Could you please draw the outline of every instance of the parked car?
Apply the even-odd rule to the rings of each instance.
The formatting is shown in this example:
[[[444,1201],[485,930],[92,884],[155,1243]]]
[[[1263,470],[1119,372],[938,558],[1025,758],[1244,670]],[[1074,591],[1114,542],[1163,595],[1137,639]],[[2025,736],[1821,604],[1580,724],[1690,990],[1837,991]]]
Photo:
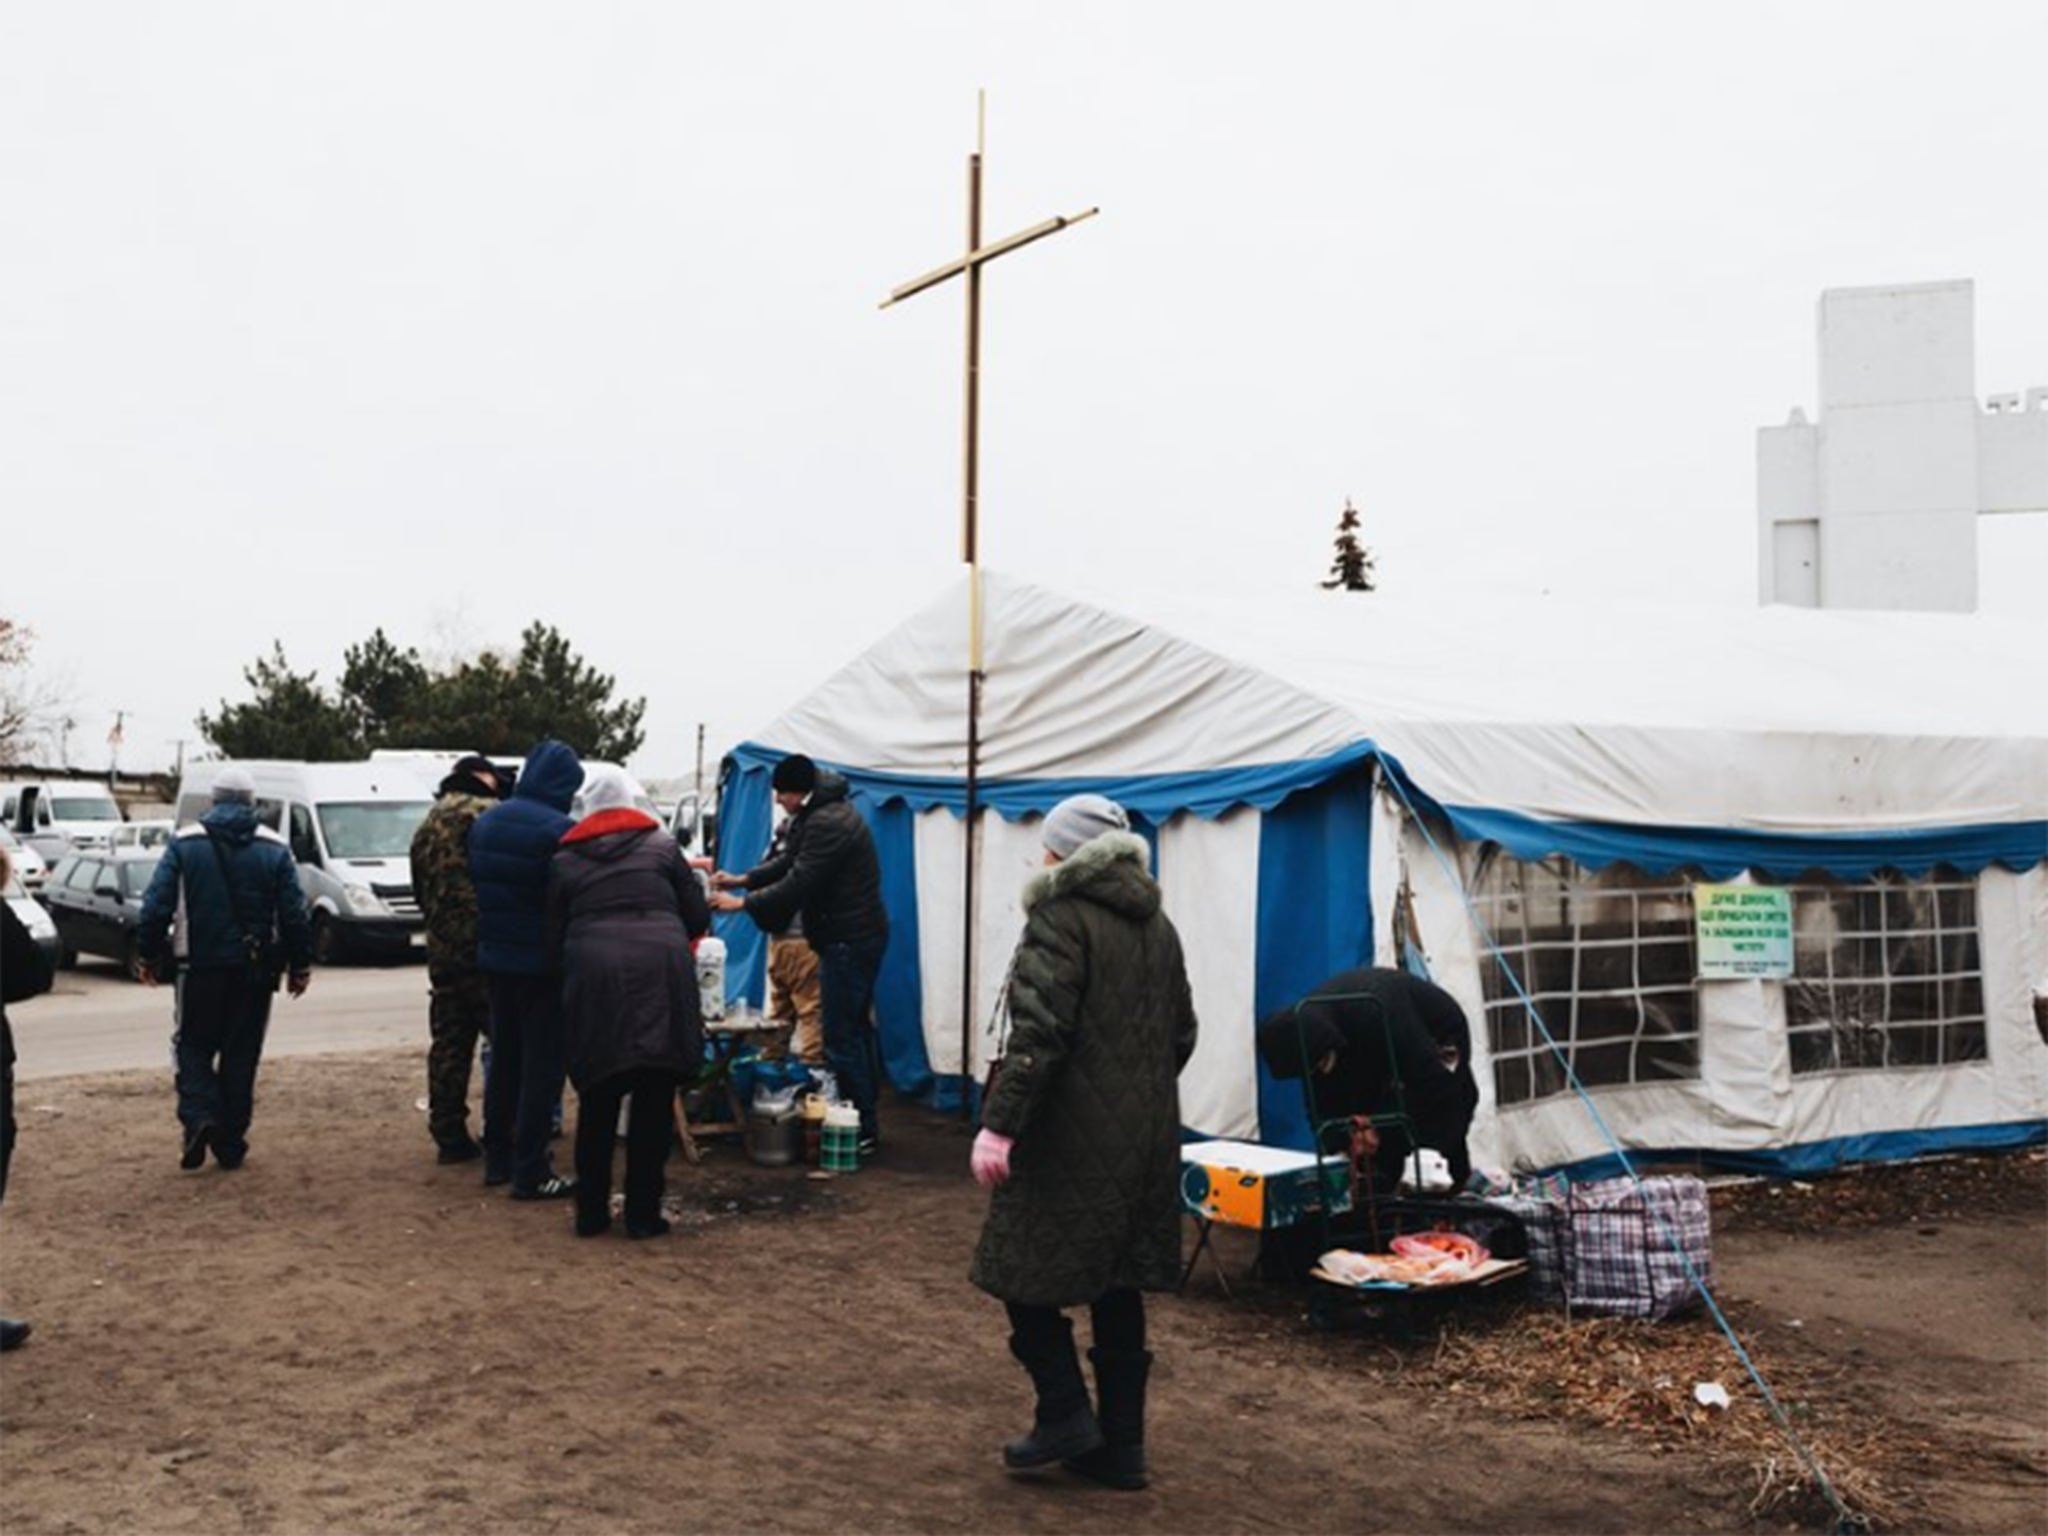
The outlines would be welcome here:
[[[13,910],[52,967],[58,963],[61,952],[61,942],[56,928],[43,904],[29,894],[18,873],[12,873],[0,896]]]
[[[146,819],[123,823],[108,830],[108,851],[117,853],[136,850],[161,852],[169,843],[175,831],[175,823],[169,819]]]
[[[105,788],[91,781],[46,780],[0,784],[0,822],[5,822],[20,840],[36,848],[49,864],[69,851],[105,848],[108,829],[124,821],[118,805]]]
[[[5,825],[0,825],[0,846],[5,848],[18,878],[28,895],[39,897],[48,877],[48,865],[35,849],[22,842]]]
[[[116,959],[133,975],[140,963],[136,940],[142,897],[161,857],[160,849],[121,854],[81,853],[66,856],[52,871],[43,896],[60,939],[59,964],[70,968],[82,953]]]

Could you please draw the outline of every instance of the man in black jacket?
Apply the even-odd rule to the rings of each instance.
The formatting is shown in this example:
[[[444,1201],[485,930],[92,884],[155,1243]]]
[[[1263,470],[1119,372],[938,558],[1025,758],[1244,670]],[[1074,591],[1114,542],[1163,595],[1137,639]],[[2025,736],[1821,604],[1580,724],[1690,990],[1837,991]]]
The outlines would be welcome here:
[[[7,850],[0,846],[0,1000],[0,1059],[0,1200],[4,1200],[8,1171],[17,1133],[14,1105],[14,1066],[17,1053],[4,1004],[22,1001],[49,989],[53,980],[49,963],[4,895],[13,877]],[[0,1351],[12,1351],[25,1343],[32,1330],[28,1321],[0,1317]]]
[[[1295,1005],[1271,1016],[1258,1026],[1257,1049],[1268,1070],[1278,1079],[1308,1078],[1316,1119],[1404,1114],[1416,1143],[1444,1155],[1455,1187],[1462,1187],[1472,1170],[1466,1138],[1480,1097],[1472,1064],[1470,1025],[1456,999],[1436,984],[1395,968],[1365,967],[1334,975]],[[1389,1126],[1378,1133],[1374,1162],[1380,1184],[1391,1191],[1413,1146],[1401,1126]]]
[[[871,1156],[878,1147],[879,1053],[870,1017],[876,977],[888,938],[888,916],[881,897],[879,861],[869,827],[849,799],[849,787],[842,775],[818,768],[809,757],[794,753],[777,764],[771,782],[778,804],[793,816],[783,854],[740,876],[722,871],[714,875],[713,908],[723,912],[745,911],[764,932],[774,934],[800,913],[806,941],[819,957],[825,1052],[840,1091],[860,1111],[862,1156]]]

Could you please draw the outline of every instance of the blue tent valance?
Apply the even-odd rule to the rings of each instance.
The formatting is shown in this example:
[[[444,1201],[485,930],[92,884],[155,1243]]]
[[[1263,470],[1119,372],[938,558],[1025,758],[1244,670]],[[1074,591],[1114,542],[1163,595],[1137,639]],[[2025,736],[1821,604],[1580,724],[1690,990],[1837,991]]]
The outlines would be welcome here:
[[[1081,777],[1017,780],[983,779],[977,787],[978,802],[1010,822],[1044,812],[1072,794],[1095,793],[1108,796],[1136,816],[1157,826],[1184,812],[1210,820],[1242,805],[1268,811],[1297,791],[1323,784],[1373,760],[1377,749],[1367,739],[1328,756],[1287,763],[1150,775]],[[824,763],[846,777],[856,794],[878,805],[901,803],[916,812],[942,807],[958,817],[966,813],[965,779],[885,773],[846,764]],[[767,771],[787,753],[748,742],[734,749],[730,756],[739,771]]]
[[[1368,763],[1381,763],[1411,805],[1439,813],[1466,841],[1495,843],[1525,861],[1561,854],[1593,870],[1621,861],[1655,874],[1695,868],[1710,878],[1725,879],[1746,871],[1781,880],[1816,871],[1844,879],[1867,880],[1886,869],[1917,878],[1940,866],[1972,875],[1993,864],[2018,872],[2048,861],[2048,821],[1832,834],[1768,833],[1743,829],[1555,821],[1503,809],[1439,804],[1417,785],[1398,761],[1364,738],[1339,752],[1297,762],[1168,774],[983,781],[977,789],[981,804],[1009,821],[1044,812],[1072,793],[1103,793],[1154,826],[1185,812],[1210,820],[1242,805],[1266,812],[1297,793],[1331,782]],[[826,764],[847,777],[856,795],[878,806],[902,805],[915,812],[938,808],[965,815],[965,780],[887,773],[850,765]],[[731,753],[738,771],[765,773],[786,753],[748,742]]]
[[[2019,872],[2048,859],[2048,821],[1884,832],[1799,835],[1734,830],[1552,822],[1511,812],[1465,807],[1441,808],[1462,839],[1496,843],[1520,859],[1535,860],[1560,853],[1593,870],[1622,861],[1654,874],[1695,867],[1712,879],[1726,879],[1746,870],[1781,880],[1816,871],[1851,881],[1867,881],[1882,870],[1918,878],[1943,865],[1971,875],[1993,864]]]

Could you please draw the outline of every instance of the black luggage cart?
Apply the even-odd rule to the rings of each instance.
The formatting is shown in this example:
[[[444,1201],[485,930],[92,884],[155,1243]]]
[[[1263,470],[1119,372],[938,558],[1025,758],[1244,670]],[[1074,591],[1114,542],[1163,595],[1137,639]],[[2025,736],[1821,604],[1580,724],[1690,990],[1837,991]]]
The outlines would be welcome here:
[[[1264,1233],[1257,1269],[1262,1278],[1313,1281],[1309,1319],[1317,1328],[1334,1328],[1348,1306],[1401,1327],[1415,1327],[1476,1290],[1521,1289],[1527,1271],[1528,1241],[1524,1223],[1516,1212],[1472,1196],[1410,1197],[1379,1187],[1371,1173],[1360,1174],[1353,1138],[1366,1129],[1402,1135],[1412,1151],[1421,1147],[1408,1107],[1400,1068],[1381,1000],[1364,993],[1325,993],[1302,999],[1295,1011],[1311,1003],[1348,1002],[1363,1004],[1380,1020],[1394,1108],[1375,1114],[1317,1120],[1313,1076],[1304,1041],[1300,1077],[1305,1112],[1313,1128],[1318,1172],[1341,1157],[1353,1186],[1350,1210],[1337,1215],[1321,1208],[1317,1220]],[[1316,1277],[1319,1255],[1340,1248],[1376,1253],[1388,1252],[1394,1237],[1448,1230],[1473,1239],[1509,1267],[1476,1281],[1449,1285],[1351,1287]]]

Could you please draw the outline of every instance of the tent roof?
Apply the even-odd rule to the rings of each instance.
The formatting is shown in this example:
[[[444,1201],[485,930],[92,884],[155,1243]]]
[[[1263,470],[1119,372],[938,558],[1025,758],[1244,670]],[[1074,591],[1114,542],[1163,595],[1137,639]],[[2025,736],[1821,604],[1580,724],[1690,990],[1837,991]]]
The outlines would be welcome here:
[[[1437,803],[1553,820],[1730,829],[1772,834],[1829,834],[2048,821],[2048,627],[1975,615],[1710,609],[1669,602],[1580,602],[1471,595],[1433,602],[1305,588],[1162,593],[1125,589],[1100,600],[990,572],[984,576],[985,672],[981,773],[990,782],[1206,777],[1209,789],[1377,746]],[[762,746],[912,780],[957,781],[963,773],[968,585],[965,576],[761,733]],[[1262,803],[1250,792],[1186,798],[1210,815],[1232,800]]]

